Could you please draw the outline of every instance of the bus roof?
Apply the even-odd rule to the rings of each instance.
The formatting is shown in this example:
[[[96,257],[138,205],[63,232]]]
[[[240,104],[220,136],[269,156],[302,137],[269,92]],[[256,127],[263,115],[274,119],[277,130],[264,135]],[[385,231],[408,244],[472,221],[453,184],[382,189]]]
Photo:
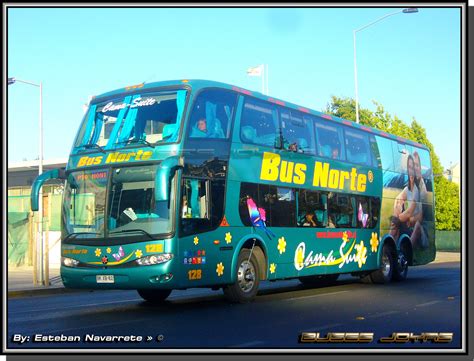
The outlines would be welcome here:
[[[225,83],[214,81],[198,79],[183,79],[181,80],[172,80],[139,84],[128,86],[104,93],[93,97],[92,102],[101,98],[108,98],[116,95],[135,92],[139,90],[148,90],[163,87],[189,86],[194,90],[205,88],[219,88],[232,90],[243,94],[248,95],[280,105],[284,106],[309,114],[352,127],[377,135],[429,150],[426,146],[417,142],[385,132],[372,127],[361,125],[351,121],[298,105],[293,103],[269,96],[263,94],[257,91],[253,91]]]

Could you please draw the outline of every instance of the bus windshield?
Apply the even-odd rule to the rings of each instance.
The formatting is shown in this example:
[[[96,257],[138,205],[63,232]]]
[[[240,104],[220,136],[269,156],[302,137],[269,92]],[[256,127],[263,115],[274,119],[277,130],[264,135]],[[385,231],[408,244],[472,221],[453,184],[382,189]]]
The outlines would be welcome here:
[[[64,197],[63,208],[64,238],[72,235],[76,238],[90,238],[95,239],[110,236],[129,236],[134,232],[150,237],[158,235],[168,234],[172,232],[172,213],[169,201],[155,201],[155,180],[157,165],[148,166],[113,168],[109,170],[85,170],[71,173],[68,177]],[[109,192],[105,190],[111,177]],[[105,228],[105,219],[108,223]]]
[[[179,90],[177,91],[168,91],[154,92],[125,96],[121,96],[91,105],[84,119],[74,145],[81,150],[91,148],[107,149],[124,146],[131,143],[158,144],[176,142],[179,134],[181,120],[183,116],[187,90]]]

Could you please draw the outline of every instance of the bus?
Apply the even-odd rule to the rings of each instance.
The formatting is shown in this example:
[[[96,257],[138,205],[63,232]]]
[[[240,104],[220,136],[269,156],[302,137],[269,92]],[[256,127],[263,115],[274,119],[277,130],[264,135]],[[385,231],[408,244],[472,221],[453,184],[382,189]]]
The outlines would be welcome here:
[[[160,303],[175,289],[205,287],[223,291],[231,302],[245,303],[254,300],[261,282],[295,278],[307,285],[319,285],[334,281],[341,274],[349,274],[371,284],[405,280],[409,267],[428,263],[435,259],[433,177],[429,149],[421,144],[301,106],[232,85],[207,80],[177,80],[130,86],[93,97],[77,132],[66,168],[43,173],[33,182],[31,198],[32,209],[37,211],[39,190],[45,181],[55,178],[65,180],[61,217],[61,277],[65,288],[112,289],[135,289],[144,300]]]

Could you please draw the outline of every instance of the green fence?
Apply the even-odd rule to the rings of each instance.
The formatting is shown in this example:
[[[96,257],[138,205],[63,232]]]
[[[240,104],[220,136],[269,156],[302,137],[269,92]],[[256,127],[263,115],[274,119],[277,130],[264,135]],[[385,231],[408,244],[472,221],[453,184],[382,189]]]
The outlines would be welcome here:
[[[461,231],[436,231],[435,238],[437,251],[444,251],[459,252],[461,244]]]
[[[30,223],[28,216],[31,211],[30,204],[30,196],[8,196],[8,264],[17,267],[25,265],[29,265],[28,258],[32,251],[30,247]],[[48,227],[49,231],[60,231],[61,201],[62,196],[55,194],[49,194],[44,200],[45,204],[44,214],[45,220],[44,227]],[[35,227],[31,225],[33,234]]]

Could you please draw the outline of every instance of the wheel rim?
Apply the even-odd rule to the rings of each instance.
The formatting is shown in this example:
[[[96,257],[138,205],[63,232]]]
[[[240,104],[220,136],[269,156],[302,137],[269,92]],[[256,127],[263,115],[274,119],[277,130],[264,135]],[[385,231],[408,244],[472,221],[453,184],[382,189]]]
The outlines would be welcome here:
[[[255,269],[252,263],[246,260],[240,264],[238,271],[238,283],[242,291],[246,293],[251,292],[254,286],[255,282]]]
[[[407,265],[408,263],[406,258],[403,252],[400,252],[399,254],[398,263],[399,273],[402,274],[407,270]]]
[[[387,277],[390,275],[391,269],[391,264],[389,256],[386,254],[384,254],[382,258],[382,271],[384,276]]]

